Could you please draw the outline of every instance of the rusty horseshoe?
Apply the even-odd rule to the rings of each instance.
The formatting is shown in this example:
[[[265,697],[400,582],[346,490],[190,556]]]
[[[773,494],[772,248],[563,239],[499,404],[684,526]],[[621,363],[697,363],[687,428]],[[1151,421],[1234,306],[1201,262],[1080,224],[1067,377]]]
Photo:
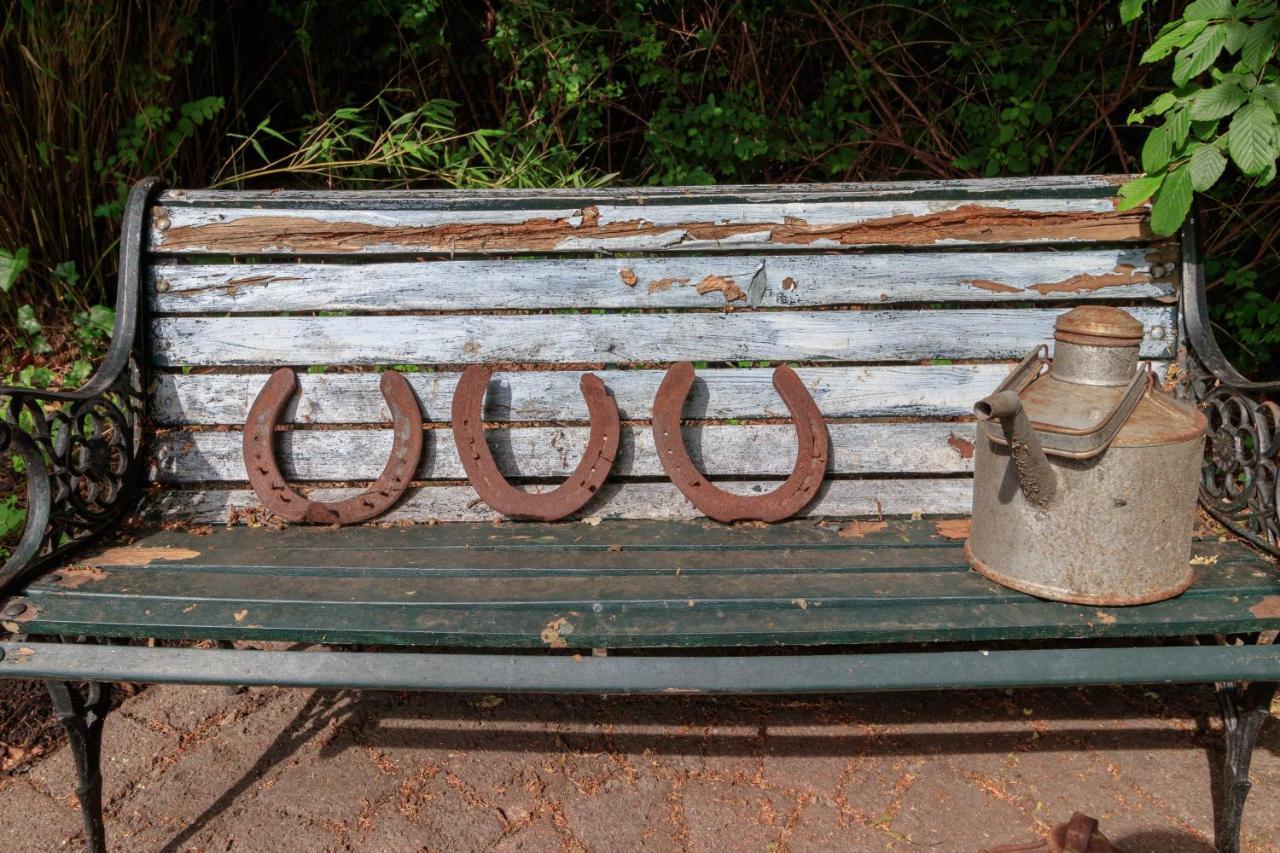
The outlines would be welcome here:
[[[793,417],[798,438],[797,461],[792,473],[778,488],[765,495],[739,495],[727,492],[710,483],[692,461],[685,446],[681,430],[682,409],[695,377],[694,369],[689,362],[679,362],[669,368],[659,388],[653,407],[653,433],[661,464],[670,479],[695,507],[709,517],[722,522],[749,520],[775,522],[795,514],[812,500],[824,478],[829,449],[826,426],[818,407],[798,376],[789,366],[781,365],[774,369],[773,384]]]
[[[483,425],[483,402],[493,370],[482,365],[471,365],[465,369],[456,387],[452,401],[452,428],[461,463],[481,500],[498,512],[509,517],[545,521],[559,520],[583,507],[595,494],[608,476],[616,459],[620,434],[620,421],[616,404],[599,378],[592,374],[583,374],[579,385],[590,413],[590,434],[586,450],[578,465],[566,481],[550,492],[535,494],[525,492],[510,485],[497,467],[484,435]]]
[[[291,368],[281,368],[274,372],[257,396],[250,410],[243,437],[243,452],[250,483],[263,506],[288,521],[333,524],[349,524],[367,521],[390,509],[404,493],[420,463],[423,445],[423,422],[418,402],[407,380],[394,370],[383,373],[379,386],[391,412],[394,434],[391,456],[377,481],[365,492],[339,502],[328,503],[311,500],[292,489],[280,472],[274,453],[273,437],[284,406],[297,389],[297,377]]]

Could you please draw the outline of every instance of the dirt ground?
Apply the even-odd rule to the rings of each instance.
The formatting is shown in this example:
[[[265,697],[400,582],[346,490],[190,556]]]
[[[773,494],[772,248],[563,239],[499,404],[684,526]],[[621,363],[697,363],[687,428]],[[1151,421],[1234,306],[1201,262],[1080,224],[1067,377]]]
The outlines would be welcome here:
[[[380,693],[164,686],[131,697],[109,718],[104,750],[108,829],[113,850],[146,851],[471,851],[668,851],[976,850],[1003,842],[1029,840],[1078,808],[1100,818],[1102,830],[1132,853],[1209,851],[1213,817],[1208,777],[1220,739],[1206,727],[1214,699],[1207,688],[1040,690],[806,698],[709,699]],[[7,852],[75,849],[79,841],[70,756],[65,747],[0,783],[0,834]],[[1280,727],[1271,723],[1254,760],[1254,788],[1245,817],[1245,850],[1280,850]]]

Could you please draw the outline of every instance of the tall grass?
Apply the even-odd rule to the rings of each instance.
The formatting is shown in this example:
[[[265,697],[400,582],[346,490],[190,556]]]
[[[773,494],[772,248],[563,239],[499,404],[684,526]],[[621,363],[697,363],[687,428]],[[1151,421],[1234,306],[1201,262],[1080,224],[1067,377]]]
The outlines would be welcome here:
[[[89,324],[94,304],[105,301],[113,275],[118,215],[129,183],[147,172],[171,172],[179,156],[197,163],[218,145],[202,145],[195,131],[220,110],[221,99],[193,97],[189,69],[209,31],[199,15],[201,0],[167,0],[162,4],[128,0],[78,0],[72,3],[46,3],[35,0],[9,0],[0,32],[0,249],[0,326],[9,344],[22,348],[47,349],[41,326],[66,325],[74,316]]]

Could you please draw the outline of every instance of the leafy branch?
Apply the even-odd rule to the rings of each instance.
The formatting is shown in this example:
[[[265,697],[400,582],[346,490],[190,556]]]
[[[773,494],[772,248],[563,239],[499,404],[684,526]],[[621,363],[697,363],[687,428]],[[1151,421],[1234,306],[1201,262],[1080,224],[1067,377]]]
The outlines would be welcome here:
[[[1252,0],[1196,0],[1187,5],[1181,17],[1164,26],[1140,60],[1145,64],[1160,62],[1173,55],[1172,88],[1129,116],[1130,125],[1161,117],[1162,123],[1149,132],[1140,155],[1144,174],[1121,187],[1118,209],[1127,210],[1152,200],[1151,228],[1165,236],[1178,229],[1189,211],[1194,192],[1204,192],[1218,184],[1230,162],[1261,187],[1275,180],[1280,149],[1280,71],[1276,56],[1280,40],[1280,13],[1275,2]],[[1142,15],[1146,0],[1121,0],[1121,22],[1128,24]]]

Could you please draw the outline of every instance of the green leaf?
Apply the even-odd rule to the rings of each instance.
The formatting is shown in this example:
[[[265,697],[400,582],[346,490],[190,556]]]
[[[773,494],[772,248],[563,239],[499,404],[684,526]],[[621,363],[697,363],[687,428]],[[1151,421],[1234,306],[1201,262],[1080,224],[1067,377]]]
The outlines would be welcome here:
[[[29,304],[25,304],[20,306],[17,312],[17,321],[19,329],[23,332],[29,335],[36,335],[40,333],[43,328],[35,316],[33,307]]]
[[[85,382],[92,372],[92,364],[88,361],[81,359],[77,359],[67,373],[65,377],[66,384],[72,387],[77,387]]]
[[[1121,20],[1122,24],[1128,24],[1137,19],[1142,13],[1145,0],[1121,0],[1120,8]]]
[[[1244,40],[1240,56],[1240,60],[1248,70],[1254,73],[1261,71],[1265,64],[1271,56],[1276,47],[1276,41],[1273,34],[1274,30],[1275,18],[1256,23],[1249,28]]]
[[[57,264],[53,270],[53,274],[56,279],[74,287],[79,281],[79,274],[74,260],[67,260]]]
[[[1167,176],[1162,174],[1144,176],[1132,180],[1121,186],[1118,192],[1119,199],[1116,204],[1116,210],[1121,211],[1130,210],[1146,202],[1159,188]]]
[[[1187,5],[1182,16],[1187,20],[1209,20],[1209,19],[1230,17],[1234,11],[1232,0],[1197,0]]]
[[[1174,50],[1188,45],[1207,28],[1207,21],[1183,21],[1176,26],[1161,34],[1156,40],[1143,54],[1140,60],[1141,64],[1146,64],[1164,59]]]
[[[1186,47],[1179,51],[1175,59],[1172,77],[1174,84],[1180,87],[1212,66],[1225,45],[1227,36],[1227,27],[1221,24],[1213,24],[1208,26]]]
[[[1162,127],[1154,130],[1149,134],[1142,150],[1141,156],[1143,171],[1149,174],[1161,171],[1169,162],[1172,154],[1172,144],[1166,128]]]
[[[1227,31],[1225,43],[1225,48],[1228,53],[1234,54],[1240,51],[1247,36],[1248,29],[1248,25],[1239,21],[1232,21],[1227,25]]]
[[[1228,148],[1232,159],[1244,174],[1252,176],[1261,174],[1275,159],[1276,153],[1272,144],[1276,126],[1276,115],[1268,106],[1258,103],[1250,103],[1236,112],[1229,127]]]
[[[1174,233],[1181,225],[1189,211],[1193,195],[1190,175],[1187,166],[1182,166],[1170,174],[1155,195],[1151,216],[1151,228],[1159,235],[1166,236]]]
[[[1166,114],[1166,119],[1164,127],[1174,148],[1179,148],[1185,143],[1191,127],[1191,117],[1189,108],[1180,106]]]
[[[1199,120],[1211,120],[1220,119],[1234,112],[1247,100],[1247,94],[1236,83],[1221,83],[1197,94],[1192,101],[1190,111],[1192,119]]]
[[[28,267],[29,249],[21,248],[14,251],[0,249],[0,292],[9,292],[21,274]]]
[[[1193,189],[1197,191],[1206,191],[1214,185],[1223,173],[1227,164],[1226,158],[1212,145],[1202,145],[1193,152],[1189,162],[1189,173]]]

